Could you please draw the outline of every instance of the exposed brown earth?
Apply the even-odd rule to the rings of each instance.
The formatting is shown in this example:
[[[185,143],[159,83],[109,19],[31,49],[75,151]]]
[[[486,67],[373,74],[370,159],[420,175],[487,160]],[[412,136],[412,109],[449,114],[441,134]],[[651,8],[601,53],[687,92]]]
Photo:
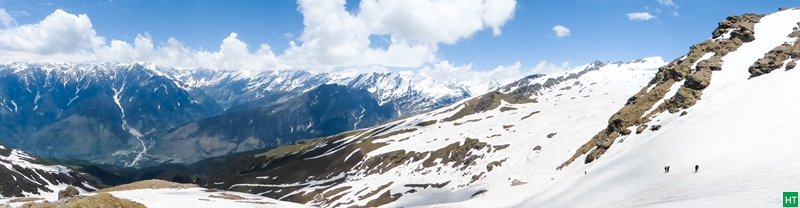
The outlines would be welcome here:
[[[104,193],[116,191],[134,190],[141,189],[149,189],[172,188],[181,189],[199,187],[195,184],[184,184],[155,179],[153,180],[148,180],[131,183],[113,187],[102,189],[95,192],[98,193]]]

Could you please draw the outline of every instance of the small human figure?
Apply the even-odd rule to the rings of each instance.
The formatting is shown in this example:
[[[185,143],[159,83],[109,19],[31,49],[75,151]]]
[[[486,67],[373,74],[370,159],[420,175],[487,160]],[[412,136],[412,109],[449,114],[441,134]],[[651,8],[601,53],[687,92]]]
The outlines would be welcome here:
[[[670,166],[665,167],[668,169],[666,170],[667,172],[668,173],[670,169]]]
[[[664,173],[668,173],[668,166],[665,166],[664,169]]]
[[[587,173],[587,171],[585,171],[585,176]]]
[[[699,165],[696,165],[695,168],[695,172],[693,173],[697,173],[699,168]]]

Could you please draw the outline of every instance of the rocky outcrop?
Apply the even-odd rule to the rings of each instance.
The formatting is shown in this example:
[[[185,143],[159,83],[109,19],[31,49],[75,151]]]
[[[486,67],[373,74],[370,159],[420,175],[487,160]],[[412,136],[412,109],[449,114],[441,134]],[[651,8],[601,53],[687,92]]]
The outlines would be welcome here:
[[[58,199],[60,200],[69,198],[74,197],[79,195],[81,193],[73,186],[69,186],[64,190],[62,190],[58,192]]]
[[[719,24],[718,28],[712,32],[712,39],[691,46],[688,54],[671,62],[665,66],[661,67],[653,79],[640,92],[629,98],[624,107],[610,117],[607,127],[599,132],[577,150],[572,157],[556,168],[563,168],[582,155],[586,154],[585,163],[589,163],[600,157],[614,142],[618,137],[632,133],[629,127],[636,127],[636,133],[640,133],[645,130],[652,117],[665,111],[676,113],[692,106],[701,98],[702,92],[711,82],[712,72],[722,70],[720,61],[722,57],[735,50],[744,43],[755,40],[754,24],[758,22],[763,15],[752,14],[748,13],[741,16],[731,16]],[[666,97],[672,86],[683,82],[673,97]],[[666,99],[658,106],[653,106],[662,99]]]
[[[800,41],[800,29],[795,26],[793,32],[787,36],[789,37],[796,38],[794,44],[786,43],[776,47],[770,51],[762,58],[756,61],[748,70],[751,74],[750,78],[752,78],[767,74],[777,69],[782,68],[786,63],[786,69],[788,70],[792,69],[796,66],[796,62],[794,60],[800,59]],[[794,59],[788,63],[785,62],[790,59]],[[798,26],[800,26],[800,22],[798,22]]]

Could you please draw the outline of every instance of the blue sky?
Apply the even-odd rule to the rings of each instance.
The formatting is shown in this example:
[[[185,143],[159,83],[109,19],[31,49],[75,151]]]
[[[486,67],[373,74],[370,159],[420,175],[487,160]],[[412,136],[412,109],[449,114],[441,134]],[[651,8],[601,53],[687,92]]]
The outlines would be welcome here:
[[[173,38],[185,50],[196,53],[207,52],[208,57],[220,57],[216,62],[232,62],[224,65],[194,63],[187,66],[217,68],[227,67],[242,68],[275,67],[279,69],[301,69],[324,68],[328,70],[352,67],[365,67],[366,69],[415,70],[445,66],[453,68],[465,67],[473,71],[490,71],[501,65],[511,66],[517,63],[524,73],[543,61],[557,67],[568,61],[568,66],[576,66],[596,60],[607,61],[626,61],[649,56],[660,56],[669,61],[686,53],[691,45],[709,38],[717,23],[728,16],[746,13],[774,13],[780,6],[789,7],[798,6],[796,1],[784,0],[755,1],[731,0],[591,0],[534,1],[495,0],[513,4],[512,10],[497,10],[498,21],[489,21],[492,17],[484,16],[480,27],[469,24],[470,16],[456,16],[466,22],[437,22],[439,18],[423,11],[415,11],[414,4],[427,1],[403,1],[393,4],[377,2],[382,10],[360,8],[360,0],[350,0],[345,3],[345,10],[352,16],[358,15],[361,22],[347,26],[349,19],[345,18],[340,22],[326,22],[326,12],[335,13],[335,5],[325,5],[309,1],[303,4],[295,1],[232,1],[104,0],[100,1],[18,0],[0,0],[0,6],[13,20],[6,28],[6,33],[24,25],[36,25],[59,9],[70,15],[86,14],[98,39],[87,40],[87,45],[79,45],[77,50],[61,49],[65,54],[35,54],[46,49],[32,50],[34,54],[27,56],[15,53],[6,57],[29,58],[53,57],[44,60],[151,61],[167,52],[144,55],[126,51],[136,51],[137,35],[152,42],[155,48],[173,46],[169,39]],[[261,65],[235,65],[232,57],[213,56],[220,48],[224,38],[232,43],[246,43],[247,52],[254,54],[246,60],[263,58],[271,60]],[[369,35],[369,46],[357,46],[364,41],[307,44],[303,41],[317,38],[320,42],[362,37]],[[387,52],[393,38],[409,41],[407,48],[396,52]],[[432,22],[429,28],[443,27],[448,30],[436,31],[420,30],[410,18],[417,18],[415,22]],[[393,17],[374,13],[384,11],[399,11],[403,9],[414,16]],[[557,24],[569,29],[569,36],[559,37],[553,29]],[[133,50],[113,48],[112,40],[124,41]],[[315,14],[324,16],[309,25],[304,24],[305,19]],[[371,23],[368,17],[376,15],[387,20],[379,23]],[[93,54],[91,58],[76,58],[76,53]],[[300,38],[307,31],[317,31],[305,39]],[[325,52],[351,54],[351,56],[332,54],[316,56]],[[494,0],[486,0],[482,6],[489,8]],[[26,51],[23,45],[7,51]],[[363,9],[373,11],[372,15],[361,15]],[[628,14],[639,13],[640,19],[632,19]],[[100,52],[120,54],[101,57]],[[259,50],[264,48],[264,44],[269,47],[257,56]],[[289,52],[292,40],[296,47]],[[362,53],[357,50],[377,50]],[[370,57],[366,61],[357,57]],[[455,23],[460,26],[446,27]],[[331,48],[342,50],[325,51]]]

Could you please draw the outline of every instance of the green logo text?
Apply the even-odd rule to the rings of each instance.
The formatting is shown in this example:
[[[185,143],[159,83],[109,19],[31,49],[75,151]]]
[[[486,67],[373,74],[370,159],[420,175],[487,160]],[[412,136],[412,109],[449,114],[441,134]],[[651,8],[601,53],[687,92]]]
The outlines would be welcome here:
[[[798,192],[783,192],[783,207],[798,207]]]

